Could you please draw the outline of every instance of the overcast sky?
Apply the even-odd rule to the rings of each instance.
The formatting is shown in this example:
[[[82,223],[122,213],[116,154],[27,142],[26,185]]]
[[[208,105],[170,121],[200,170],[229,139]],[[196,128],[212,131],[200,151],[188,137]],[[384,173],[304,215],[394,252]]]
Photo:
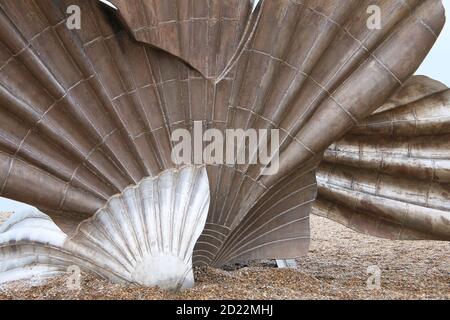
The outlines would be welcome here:
[[[417,72],[417,74],[426,75],[436,80],[438,80],[450,87],[450,0],[443,0],[447,13],[447,20],[448,22],[445,27],[433,49]],[[0,198],[0,211],[17,211],[24,207],[24,205],[6,199]]]
[[[417,74],[426,75],[436,80],[438,80],[450,87],[450,0],[443,0],[444,5],[446,9],[447,22],[437,42],[428,56],[422,65],[417,72]]]

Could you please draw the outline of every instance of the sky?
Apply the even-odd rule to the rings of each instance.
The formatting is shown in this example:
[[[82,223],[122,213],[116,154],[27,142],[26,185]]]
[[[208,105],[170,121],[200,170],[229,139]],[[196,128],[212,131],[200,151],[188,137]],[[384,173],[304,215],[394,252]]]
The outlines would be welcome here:
[[[443,0],[444,5],[446,9],[447,22],[441,34],[432,50],[416,73],[421,75],[425,75],[430,77],[443,83],[450,88],[450,0]]]
[[[438,40],[428,56],[419,69],[415,74],[425,75],[442,82],[450,88],[450,0],[443,0],[444,5],[446,8],[447,22]],[[17,202],[1,198],[0,199],[0,211],[12,212],[12,211],[16,212],[26,207],[26,206]]]

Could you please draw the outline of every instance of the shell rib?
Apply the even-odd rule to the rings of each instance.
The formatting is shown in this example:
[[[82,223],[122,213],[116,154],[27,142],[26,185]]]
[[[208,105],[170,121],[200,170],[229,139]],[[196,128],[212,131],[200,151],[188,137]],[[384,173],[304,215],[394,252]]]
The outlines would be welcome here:
[[[105,207],[99,210],[94,217],[82,223],[75,236],[69,237],[60,230],[48,216],[36,210],[13,215],[0,229],[0,283],[8,281],[21,279],[36,275],[43,276],[63,271],[70,265],[76,265],[114,281],[125,281],[147,286],[158,286],[165,289],[187,288],[193,285],[192,256],[195,243],[201,234],[206,222],[209,206],[209,184],[205,168],[186,167],[179,170],[170,170],[161,174],[156,178],[146,178],[137,185],[126,189],[123,193],[110,199]]]
[[[114,196],[145,179],[175,167],[170,156],[173,146],[170,137],[174,130],[181,128],[192,132],[196,121],[200,121],[204,129],[280,129],[280,170],[274,175],[262,176],[263,165],[208,164],[207,169],[211,187],[211,203],[205,230],[196,246],[193,263],[220,266],[227,262],[244,259],[293,258],[306,254],[309,241],[309,212],[316,195],[315,171],[325,149],[353,126],[374,112],[418,67],[434,43],[444,24],[444,10],[439,0],[384,1],[338,0],[291,1],[283,0],[261,1],[254,10],[251,1],[186,1],[194,6],[184,9],[173,5],[183,1],[141,0],[113,1],[119,10],[115,11],[95,1],[0,0],[0,173],[0,195],[33,205],[50,216],[63,231],[77,239],[79,224],[92,216]],[[82,30],[69,30],[66,26],[66,7],[79,4],[82,14]],[[380,5],[382,29],[367,29],[367,6]],[[154,26],[160,37],[155,39],[150,36]],[[207,39],[208,45],[195,45]]]
[[[324,161],[318,171],[319,198],[313,210],[318,214],[330,218],[358,231],[381,237],[395,239],[423,239],[450,240],[450,90],[441,84],[439,85],[425,77],[413,77],[387,104],[383,106],[373,115],[353,129],[346,137],[329,148],[325,153]]]

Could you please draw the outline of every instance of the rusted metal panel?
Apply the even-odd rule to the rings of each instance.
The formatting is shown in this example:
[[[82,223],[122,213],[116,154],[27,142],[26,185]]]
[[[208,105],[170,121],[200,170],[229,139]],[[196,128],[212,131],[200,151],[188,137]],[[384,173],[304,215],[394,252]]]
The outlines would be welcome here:
[[[211,188],[211,204],[205,229],[197,244],[194,256],[195,263],[219,266],[229,261],[270,258],[293,258],[306,254],[309,242],[309,213],[316,194],[315,171],[325,149],[382,105],[415,71],[433,45],[444,23],[444,10],[439,0],[387,1],[369,1],[381,7],[381,29],[367,28],[367,2],[356,0],[289,1],[279,0],[262,1],[253,12],[251,1],[204,1],[144,0],[111,1],[119,8],[115,11],[95,1],[0,0],[0,35],[0,195],[36,206],[47,213],[69,234],[77,236],[76,229],[81,222],[91,217],[113,197],[146,178],[173,169],[171,133],[180,128],[192,131],[196,120],[205,128],[228,129],[280,129],[280,170],[272,176],[261,175],[262,165],[208,165],[207,170]],[[79,5],[82,15],[82,29],[69,30],[66,25],[67,5]]]

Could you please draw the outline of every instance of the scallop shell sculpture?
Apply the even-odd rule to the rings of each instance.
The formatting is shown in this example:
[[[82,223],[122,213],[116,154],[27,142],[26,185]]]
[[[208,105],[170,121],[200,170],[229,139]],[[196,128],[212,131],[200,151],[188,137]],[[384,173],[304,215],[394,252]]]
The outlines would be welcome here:
[[[280,129],[280,169],[274,175],[264,175],[265,165],[238,165],[206,163],[210,194],[209,210],[202,234],[196,244],[192,258],[195,265],[221,266],[226,263],[250,259],[293,258],[307,254],[309,242],[309,216],[317,191],[315,172],[325,149],[353,126],[376,110],[418,67],[436,40],[444,24],[444,11],[440,0],[381,1],[339,0],[300,1],[194,0],[112,0],[115,10],[93,0],[0,0],[0,59],[0,195],[33,205],[50,217],[57,226],[47,228],[56,238],[27,238],[28,231],[3,235],[1,270],[42,265],[52,271],[70,262],[115,281],[122,280],[154,285],[161,280],[162,286],[174,288],[175,282],[161,262],[158,270],[137,267],[147,249],[150,227],[160,228],[151,224],[137,228],[135,217],[150,221],[142,201],[113,214],[115,223],[100,223],[117,228],[98,233],[96,227],[107,215],[102,213],[114,199],[124,199],[144,181],[179,168],[172,160],[172,134],[177,128],[192,132],[198,124],[204,129]],[[68,5],[77,5],[81,8],[82,28],[71,30],[66,25]],[[367,27],[368,5],[378,5],[381,10],[381,29]],[[183,239],[180,228],[173,228],[149,244],[162,248],[165,237]],[[15,267],[19,251],[32,258]],[[167,219],[160,210],[152,222]],[[154,206],[161,207],[162,198],[153,198]],[[31,229],[41,230],[40,223],[30,223]],[[136,270],[147,270],[135,278]],[[188,239],[195,239],[196,228]],[[141,233],[148,241],[140,241]]]
[[[412,78],[384,105],[375,113],[355,127],[341,140],[332,145],[325,153],[324,160],[317,173],[319,196],[312,212],[330,218],[360,232],[385,238],[406,240],[417,239],[450,240],[450,89],[439,83],[425,77],[418,76]]]
[[[157,177],[144,179],[137,185],[126,188],[122,194],[110,198],[105,206],[97,211],[93,217],[80,224],[74,236],[69,237],[46,215],[36,209],[29,209],[15,215],[0,227],[0,256],[2,263],[0,267],[0,283],[38,275],[42,277],[65,271],[72,265],[77,265],[86,270],[118,282],[128,282],[148,286],[158,286],[165,289],[173,289],[193,286],[194,280],[192,266],[192,255],[195,244],[202,232],[208,215],[210,196],[206,168],[185,167],[178,170],[172,169],[162,173]]]

